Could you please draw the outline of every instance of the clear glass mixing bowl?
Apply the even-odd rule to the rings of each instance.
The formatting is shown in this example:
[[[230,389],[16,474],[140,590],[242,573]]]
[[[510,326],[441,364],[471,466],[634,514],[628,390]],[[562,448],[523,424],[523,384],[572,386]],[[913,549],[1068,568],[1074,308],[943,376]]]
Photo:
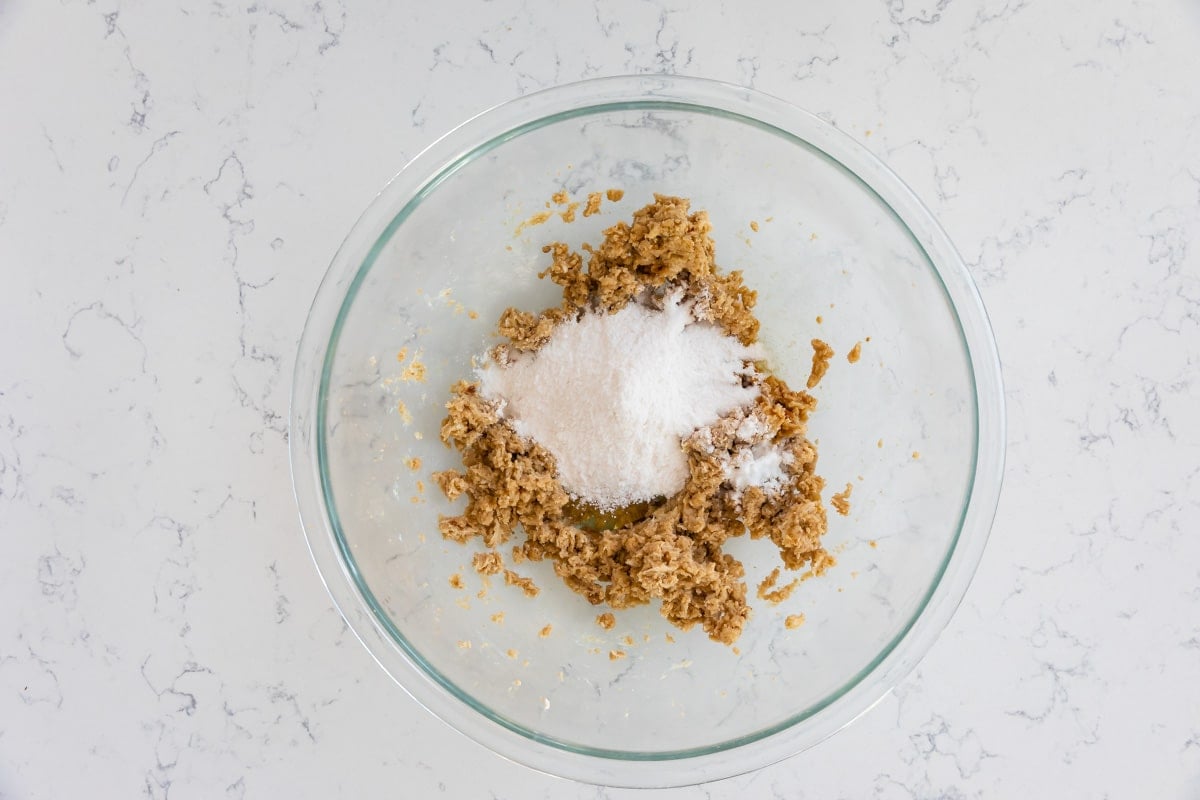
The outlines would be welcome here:
[[[294,484],[308,543],[325,584],[350,626],[384,669],[429,711],[499,754],[546,772],[607,785],[651,787],[701,782],[748,771],[797,753],[836,731],[885,695],[923,656],[960,602],[984,547],[1000,490],[1004,440],[1000,369],[985,311],[962,261],[933,217],[895,175],[857,143],[809,113],[752,90],[702,80],[645,76],[588,81],[522,97],[472,119],[433,144],[391,181],[360,218],[334,259],[312,306],[299,351],[292,404],[291,443]],[[831,514],[827,541],[840,563],[776,608],[760,601],[736,651],[669,626],[652,607],[619,612],[610,632],[594,624],[598,610],[557,581],[548,562],[520,566],[542,589],[534,600],[495,580],[482,598],[468,548],[441,539],[436,517],[456,510],[433,486],[428,473],[457,466],[457,456],[437,439],[449,386],[470,374],[472,357],[485,352],[498,314],[509,305],[535,310],[558,302],[558,288],[535,276],[549,261],[540,248],[546,241],[597,242],[603,229],[651,200],[653,192],[686,196],[712,216],[718,263],[759,291],[758,313],[772,369],[798,387],[810,368],[812,337],[827,340],[839,354],[821,385],[812,428],[829,494],[853,482],[850,516]],[[576,199],[610,187],[626,193],[595,216],[515,229],[563,188]],[[769,541],[737,541],[731,550],[745,562],[751,589],[779,560]],[[425,381],[402,380],[401,348],[426,364]],[[843,358],[858,340],[865,342],[857,364]],[[799,612],[807,622],[791,631],[782,620]]]

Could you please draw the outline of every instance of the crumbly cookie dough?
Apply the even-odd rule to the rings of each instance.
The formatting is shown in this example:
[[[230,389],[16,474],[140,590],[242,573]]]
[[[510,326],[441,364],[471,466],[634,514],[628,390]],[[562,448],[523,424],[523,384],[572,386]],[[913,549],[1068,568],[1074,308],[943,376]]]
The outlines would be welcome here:
[[[513,571],[506,569],[503,572],[506,585],[514,585],[520,588],[527,597],[535,597],[539,594],[540,590],[530,578],[521,576]]]
[[[853,487],[852,483],[847,483],[843,491],[832,495],[831,502],[837,513],[843,516],[847,516],[850,512],[850,504],[849,499],[852,493]]]
[[[503,569],[503,563],[499,554],[493,551],[474,554],[472,561],[473,568],[481,575],[495,575],[500,573]]]
[[[759,585],[757,591],[757,597],[774,605],[778,605],[790,597],[801,582],[798,577],[787,584],[777,589],[775,587],[780,575],[780,570],[777,566]]]
[[[813,339],[810,344],[813,348],[812,365],[810,375],[807,381],[807,388],[811,389],[816,387],[828,370],[830,362],[834,355],[833,349],[825,342],[819,339]]]
[[[491,552],[473,560],[480,573],[495,570],[498,551],[521,526],[526,539],[513,550],[529,560],[552,559],[557,576],[591,603],[621,609],[660,600],[662,616],[683,630],[698,625],[715,641],[730,644],[738,638],[750,613],[742,564],[722,549],[726,540],[744,534],[773,541],[786,568],[820,575],[834,560],[820,544],[828,522],[820,497],[825,481],[815,474],[816,448],[806,437],[807,420],[817,401],[804,391],[794,391],[775,376],[762,374],[754,413],[765,426],[772,445],[790,454],[784,487],[774,494],[753,486],[738,494],[729,490],[722,461],[732,450],[745,413],[739,410],[682,442],[689,464],[689,478],[681,492],[608,530],[590,524],[557,480],[555,457],[535,442],[521,438],[478,391],[478,384],[461,381],[453,387],[440,438],[460,451],[464,469],[437,473],[434,478],[449,500],[467,495],[465,513],[439,518],[444,538],[460,542],[481,541]],[[543,248],[553,262],[543,274],[563,288],[562,304],[535,314],[510,307],[500,317],[497,331],[509,341],[497,346],[492,356],[502,364],[509,350],[532,351],[547,343],[556,325],[587,310],[612,313],[635,301],[655,303],[673,291],[682,290],[701,320],[712,322],[748,346],[756,341],[760,324],[752,312],[757,294],[743,284],[740,271],[722,272],[716,267],[707,213],[690,211],[687,199],[656,195],[655,202],[635,212],[632,224],[620,222],[605,231],[601,245],[582,248],[587,257],[558,242]],[[536,595],[532,582],[504,569],[505,580]]]

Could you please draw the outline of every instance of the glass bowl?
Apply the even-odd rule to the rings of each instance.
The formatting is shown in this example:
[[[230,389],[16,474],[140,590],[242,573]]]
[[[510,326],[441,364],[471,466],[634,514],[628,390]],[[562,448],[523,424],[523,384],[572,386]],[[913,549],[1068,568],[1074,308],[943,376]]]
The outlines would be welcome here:
[[[698,79],[642,76],[587,81],[526,96],[487,111],[436,141],[391,181],[360,218],[333,260],[314,301],[299,348],[291,412],[292,477],[309,546],[326,586],[353,631],[394,680],[433,714],[500,755],[552,774],[605,785],[651,787],[698,783],[749,771],[802,751],[841,728],[876,702],[916,664],[952,616],[981,557],[1000,491],[1004,442],[1002,392],[997,354],[981,299],[946,234],[908,188],[868,151],[818,118],[753,90]],[[458,512],[432,484],[430,472],[460,465],[437,435],[451,384],[471,375],[472,359],[487,351],[499,313],[509,305],[536,310],[559,302],[558,288],[536,276],[549,262],[541,247],[549,241],[599,242],[602,230],[651,200],[654,192],[685,196],[711,216],[718,263],[758,291],[761,334],[773,370],[798,388],[809,374],[812,338],[828,341],[838,354],[815,393],[820,403],[810,425],[828,495],[854,484],[849,517],[831,513],[826,542],[839,564],[776,607],[760,600],[735,650],[672,627],[651,606],[618,612],[611,631],[596,625],[598,609],[564,587],[547,562],[520,566],[542,589],[535,599],[498,580],[486,587],[470,567],[471,548],[441,539],[437,515]],[[576,199],[611,188],[624,190],[623,200],[604,202],[599,215],[521,226],[562,189]],[[736,541],[729,549],[746,564],[749,592],[780,559],[768,541]],[[425,366],[424,381],[403,372],[415,355]],[[844,356],[860,340],[862,359],[852,364]],[[789,630],[784,618],[803,613],[805,624]]]

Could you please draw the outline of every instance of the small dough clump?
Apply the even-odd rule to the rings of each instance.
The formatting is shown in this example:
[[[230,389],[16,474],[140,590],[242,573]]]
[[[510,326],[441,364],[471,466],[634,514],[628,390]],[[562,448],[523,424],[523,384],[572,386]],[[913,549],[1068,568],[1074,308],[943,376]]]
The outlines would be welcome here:
[[[810,375],[807,381],[807,388],[811,389],[816,387],[828,370],[830,362],[834,355],[833,349],[825,342],[819,339],[814,339],[810,342],[813,349],[812,366]]]
[[[831,503],[839,515],[846,516],[850,513],[850,504],[849,499],[852,493],[853,485],[847,482],[844,491],[834,494],[831,498]]]

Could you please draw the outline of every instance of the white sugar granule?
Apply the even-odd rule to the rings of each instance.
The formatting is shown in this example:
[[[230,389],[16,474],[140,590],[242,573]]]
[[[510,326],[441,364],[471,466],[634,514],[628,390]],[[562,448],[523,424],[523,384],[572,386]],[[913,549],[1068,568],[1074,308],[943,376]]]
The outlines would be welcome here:
[[[695,321],[690,305],[682,302],[679,293],[667,298],[661,311],[632,302],[616,314],[586,313],[578,320],[560,323],[542,349],[530,354],[511,353],[507,366],[494,364],[479,372],[482,395],[499,402],[501,416],[511,422],[517,433],[546,447],[557,459],[559,481],[569,493],[604,510],[674,494],[683,488],[689,473],[680,440],[733,410],[751,404],[760,392],[756,382],[744,387],[742,378],[755,374],[749,362],[761,356],[756,348],[745,346],[713,324]]]

